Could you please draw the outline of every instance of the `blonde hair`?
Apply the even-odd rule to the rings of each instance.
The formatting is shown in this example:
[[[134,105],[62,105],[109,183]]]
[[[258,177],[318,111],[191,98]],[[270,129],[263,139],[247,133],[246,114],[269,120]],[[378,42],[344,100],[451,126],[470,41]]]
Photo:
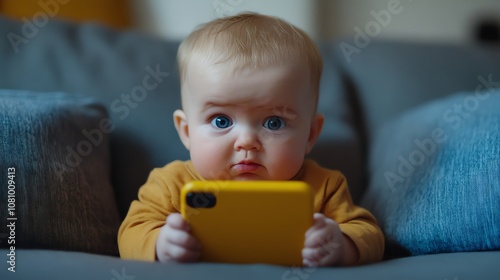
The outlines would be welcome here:
[[[179,47],[177,56],[181,82],[184,82],[188,65],[193,60],[207,61],[215,64],[228,62],[236,70],[246,67],[260,69],[264,67],[290,63],[304,63],[309,68],[311,87],[317,104],[320,80],[322,69],[322,59],[319,49],[310,37],[303,31],[279,18],[252,13],[244,13],[238,15],[216,19],[200,26],[187,37]]]

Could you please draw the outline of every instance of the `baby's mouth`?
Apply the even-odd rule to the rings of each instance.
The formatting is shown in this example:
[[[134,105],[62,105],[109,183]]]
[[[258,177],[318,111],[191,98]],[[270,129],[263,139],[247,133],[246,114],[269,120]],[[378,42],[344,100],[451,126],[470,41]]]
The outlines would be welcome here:
[[[231,173],[235,174],[252,173],[256,172],[261,166],[262,165],[249,161],[242,161],[238,163],[231,166]]]

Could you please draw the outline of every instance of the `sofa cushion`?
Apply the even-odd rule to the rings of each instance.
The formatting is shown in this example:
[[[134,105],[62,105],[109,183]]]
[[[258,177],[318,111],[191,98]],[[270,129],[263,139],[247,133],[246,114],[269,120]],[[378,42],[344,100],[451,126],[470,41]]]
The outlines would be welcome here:
[[[46,92],[57,91],[93,97],[106,107],[116,128],[110,135],[112,168],[112,184],[116,192],[117,200],[121,215],[125,216],[132,200],[137,198],[137,190],[145,182],[150,171],[155,167],[159,167],[177,159],[188,159],[188,153],[178,138],[173,122],[172,115],[175,109],[180,108],[180,93],[176,60],[177,48],[180,42],[172,42],[150,37],[131,31],[126,32],[111,29],[94,23],[78,24],[57,20],[50,20],[41,28],[36,27],[36,32],[27,27],[23,21],[12,20],[0,16],[0,61],[0,88],[40,91]]]
[[[369,165],[371,181],[362,205],[371,210],[380,223],[389,244],[398,245],[415,255],[433,253],[500,249],[500,90],[458,94],[423,105],[396,118],[379,131],[373,144]]]
[[[3,181],[0,194],[1,220],[13,225],[9,230],[9,236],[14,236],[15,243],[1,242],[2,248],[13,245],[17,248],[42,248],[68,250],[117,255],[116,235],[120,221],[110,179],[110,159],[108,145],[108,134],[114,127],[107,117],[105,108],[91,99],[60,93],[40,93],[9,90],[0,90],[0,151],[0,177]]]
[[[186,264],[172,262],[166,263],[125,260],[113,257],[77,252],[66,252],[47,250],[28,250],[22,249],[15,252],[18,259],[18,265],[14,274],[5,268],[9,264],[4,264],[4,268],[0,270],[0,279],[60,279],[83,280],[93,279],[138,280],[192,279],[215,280],[235,279],[240,280],[306,280],[310,279],[321,280],[335,279],[348,280],[368,279],[373,280],[399,279],[410,280],[434,279],[445,280],[497,280],[500,273],[500,266],[497,265],[500,258],[500,251],[484,252],[470,252],[428,255],[396,259],[362,266],[309,268],[305,267],[292,267],[262,264],[232,264],[203,262]],[[0,249],[0,256],[10,254],[8,250]]]
[[[364,118],[365,128],[369,137],[387,121],[411,108],[425,103],[437,98],[444,97],[460,91],[486,90],[500,85],[500,53],[497,48],[478,45],[462,45],[427,43],[403,42],[384,40],[374,40],[362,45],[350,42],[355,49],[345,47],[350,40],[346,39],[337,43],[335,50],[337,60],[341,66],[343,72],[351,82],[352,92],[359,100],[361,109],[358,113]]]

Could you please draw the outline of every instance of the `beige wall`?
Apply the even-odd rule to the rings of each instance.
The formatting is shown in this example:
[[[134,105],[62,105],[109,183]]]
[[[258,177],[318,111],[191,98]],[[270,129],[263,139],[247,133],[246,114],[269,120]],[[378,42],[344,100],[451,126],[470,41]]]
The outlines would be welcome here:
[[[367,26],[373,37],[395,38],[405,40],[467,42],[472,39],[472,28],[479,17],[486,16],[495,17],[500,23],[500,0],[318,0],[168,0],[130,0],[135,8],[135,17],[139,29],[165,38],[182,39],[199,24],[220,16],[233,14],[248,10],[279,16],[302,28],[313,37],[322,39],[346,36],[350,37],[355,35],[357,30],[365,31]],[[379,22],[374,14],[380,15]],[[390,19],[385,16],[390,12]]]
[[[233,15],[245,11],[251,11],[278,16],[296,25],[307,32],[313,37],[317,37],[317,20],[313,18],[316,0],[244,0],[131,0],[135,11],[135,16],[140,30],[166,38],[175,39],[182,39],[194,29],[197,25],[225,15]]]

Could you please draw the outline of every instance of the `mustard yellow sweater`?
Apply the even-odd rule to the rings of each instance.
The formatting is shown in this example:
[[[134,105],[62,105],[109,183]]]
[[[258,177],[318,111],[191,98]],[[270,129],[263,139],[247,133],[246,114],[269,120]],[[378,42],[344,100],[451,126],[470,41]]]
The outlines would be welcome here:
[[[147,181],[139,190],[138,199],[132,202],[128,213],[119,230],[118,237],[119,252],[122,258],[155,261],[156,257],[155,246],[160,229],[165,223],[166,217],[171,213],[180,212],[180,191],[183,185],[194,180],[203,180],[194,168],[191,161],[175,161],[161,168],[157,168],[152,171]],[[292,180],[298,180],[306,182],[313,188],[314,198],[314,212],[319,212],[334,220],[339,224],[341,231],[351,239],[358,248],[359,255],[358,264],[373,262],[381,260],[384,248],[384,237],[373,216],[366,210],[353,204],[345,178],[340,172],[323,168],[313,161],[306,159],[301,169]]]

